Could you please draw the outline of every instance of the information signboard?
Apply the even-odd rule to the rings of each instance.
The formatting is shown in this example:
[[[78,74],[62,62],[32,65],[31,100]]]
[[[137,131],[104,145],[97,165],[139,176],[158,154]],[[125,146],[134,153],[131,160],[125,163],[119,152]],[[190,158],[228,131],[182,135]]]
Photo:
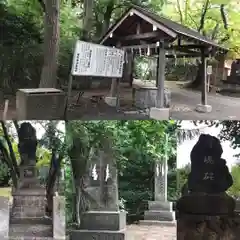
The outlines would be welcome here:
[[[82,41],[77,41],[76,43],[73,60],[72,68],[71,72],[73,76],[95,76],[104,77],[121,78],[123,74],[124,54],[124,50],[119,49],[91,43]]]

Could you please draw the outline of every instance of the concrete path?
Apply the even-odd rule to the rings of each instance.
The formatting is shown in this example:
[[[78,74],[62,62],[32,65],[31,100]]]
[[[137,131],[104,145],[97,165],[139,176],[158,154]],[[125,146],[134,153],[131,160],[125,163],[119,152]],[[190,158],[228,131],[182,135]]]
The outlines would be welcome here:
[[[240,98],[225,96],[218,94],[214,94],[208,93],[208,104],[212,106],[212,113],[199,113],[195,111],[196,105],[201,102],[201,96],[200,92],[183,89],[178,86],[173,84],[169,87],[171,91],[171,100],[172,104],[171,109],[171,119],[184,120],[235,120],[240,119]]]
[[[134,225],[129,225],[127,228],[126,236],[126,240],[176,240],[176,226],[158,226],[150,225],[152,226]]]

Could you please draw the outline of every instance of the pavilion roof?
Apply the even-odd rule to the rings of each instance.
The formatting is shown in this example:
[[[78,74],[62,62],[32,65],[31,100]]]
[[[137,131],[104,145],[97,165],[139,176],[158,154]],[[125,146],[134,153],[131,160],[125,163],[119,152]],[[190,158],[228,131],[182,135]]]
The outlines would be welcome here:
[[[143,34],[153,31],[152,28],[153,25],[157,27],[157,31],[162,34],[157,37],[152,37],[147,38],[145,34],[144,42],[147,44],[155,43],[163,38],[163,39],[167,39],[167,42],[173,42],[178,39],[183,41],[196,43],[208,47],[212,47],[219,50],[225,51],[229,50],[222,46],[221,46],[214,41],[196,31],[162,16],[160,16],[155,13],[151,11],[135,5],[132,5],[108,30],[105,35],[101,38],[100,43],[105,45],[116,46],[119,39],[112,37],[116,34],[118,36],[123,36],[125,37],[130,35],[136,34],[136,24],[141,24],[141,29]],[[143,39],[138,38],[136,39],[131,39],[131,41],[125,41],[124,44],[128,46],[135,45],[139,44]],[[149,31],[150,27],[151,26],[151,30]]]

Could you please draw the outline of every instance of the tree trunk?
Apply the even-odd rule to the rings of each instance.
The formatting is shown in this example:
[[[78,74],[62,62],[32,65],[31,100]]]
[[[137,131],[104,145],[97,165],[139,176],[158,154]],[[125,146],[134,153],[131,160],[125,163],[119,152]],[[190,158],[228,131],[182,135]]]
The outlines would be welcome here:
[[[93,17],[94,1],[92,0],[84,0],[84,11],[83,26],[83,30],[81,38],[82,40],[87,41],[91,39],[91,33],[93,22]]]
[[[205,20],[207,12],[209,8],[210,2],[211,1],[207,0],[204,4],[202,8],[202,12],[200,20],[200,22],[199,26],[197,30],[199,33],[204,32]],[[198,63],[198,67],[197,74],[195,79],[189,86],[189,87],[194,88],[199,88],[201,86],[202,80],[202,72],[201,63]]]
[[[16,158],[10,138],[8,133],[7,128],[4,121],[1,121],[1,125],[3,130],[4,136],[8,145],[10,157],[11,158],[11,162],[13,166],[12,166],[14,170],[14,171],[17,175],[18,178],[20,174]]]
[[[44,44],[43,48],[44,54],[44,60],[39,87],[42,88],[56,88],[57,86],[57,73],[58,65],[59,43],[60,39],[59,18],[60,4],[59,0],[49,0],[45,2],[44,27]]]

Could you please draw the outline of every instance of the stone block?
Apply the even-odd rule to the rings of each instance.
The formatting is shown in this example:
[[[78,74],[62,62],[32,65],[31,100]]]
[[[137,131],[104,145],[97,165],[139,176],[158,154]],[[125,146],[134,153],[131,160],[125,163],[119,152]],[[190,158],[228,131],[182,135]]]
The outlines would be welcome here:
[[[52,236],[52,227],[51,225],[31,224],[12,224],[10,228],[9,235],[10,239],[16,239],[16,237],[19,237],[19,239],[27,239],[31,237],[31,239],[35,239],[35,237],[40,237],[43,239]]]
[[[206,105],[198,104],[196,107],[196,111],[202,113],[210,113],[212,110],[212,106],[210,105]]]
[[[114,231],[118,231],[126,228],[126,212],[120,211],[116,212],[112,211],[90,211],[82,215],[81,221],[81,225],[80,228],[86,230],[91,230]]]
[[[157,95],[158,91],[157,87],[147,86],[141,86],[143,87],[139,87],[134,90],[135,92],[134,94],[135,98],[134,100],[135,106],[141,109],[146,109],[158,106],[158,102]],[[166,108],[170,107],[171,97],[171,95],[170,90],[166,89],[164,89],[164,107],[166,107]]]
[[[237,216],[225,215],[218,215],[214,216],[208,215],[201,215],[203,216],[189,214],[181,217],[177,222],[177,240],[194,240],[192,239],[200,240],[204,239],[205,240],[210,240],[214,239],[219,240],[223,239],[230,240],[235,240],[239,239],[240,229],[240,217],[236,215]]]
[[[224,193],[218,194],[209,194],[197,193],[193,193],[181,197],[177,202],[177,203],[176,207],[179,213],[179,217],[181,217],[181,214],[186,214],[205,215],[207,214],[212,215],[222,215],[234,212],[235,206],[235,202],[233,198]]]
[[[120,231],[99,231],[81,230],[72,230],[70,236],[70,240],[77,240],[81,239],[88,240],[125,240],[125,232],[124,230]]]
[[[159,108],[154,107],[150,108],[149,116],[151,119],[160,120],[169,120],[170,116],[170,109],[168,108]]]
[[[0,197],[0,217],[1,221],[0,230],[0,239],[8,239],[9,231],[9,219],[10,207],[9,198],[7,197]]]
[[[159,210],[168,211],[172,211],[173,207],[173,206],[172,202],[160,201],[150,201],[149,200],[148,205],[149,210]]]
[[[65,209],[65,197],[63,196],[54,196],[53,199],[53,235],[54,239],[58,239],[61,240],[66,239],[66,228]]]
[[[149,220],[140,220],[139,223],[140,225],[145,226],[165,226],[167,227],[172,226],[176,226],[176,221],[165,221]]]
[[[172,211],[159,211],[153,210],[155,211],[145,211],[144,214],[144,220],[148,220],[163,221],[175,221],[175,213]]]
[[[112,107],[116,107],[117,103],[117,98],[115,97],[105,97],[104,101],[105,101],[106,104]]]
[[[66,94],[62,91],[58,89],[50,88],[39,88],[35,89],[18,89],[16,96],[16,100],[17,120],[23,120],[28,119],[35,120],[39,119],[46,120],[57,120],[62,118],[64,114],[66,98]]]

